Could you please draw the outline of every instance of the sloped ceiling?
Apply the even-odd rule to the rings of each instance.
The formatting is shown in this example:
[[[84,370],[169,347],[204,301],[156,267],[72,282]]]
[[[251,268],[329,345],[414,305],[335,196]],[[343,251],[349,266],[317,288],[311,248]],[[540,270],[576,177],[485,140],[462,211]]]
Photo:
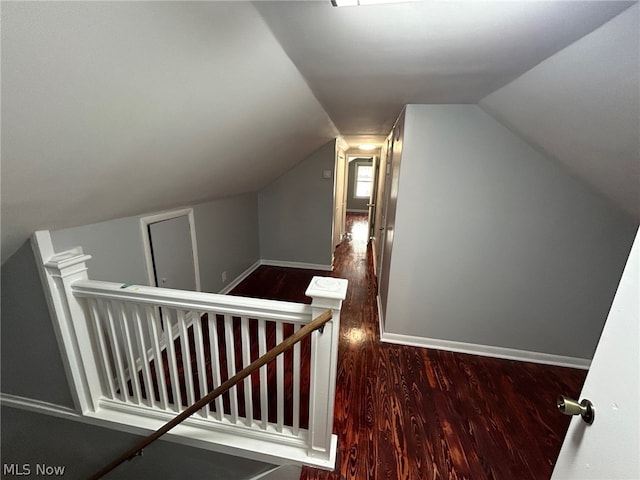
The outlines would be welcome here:
[[[514,81],[486,97],[480,103],[481,107],[566,167],[568,171],[593,187],[640,221],[640,7],[635,5],[582,39],[544,61]]]
[[[635,2],[622,1],[522,2],[425,2],[371,7],[335,8],[323,2],[2,2],[2,256],[3,262],[36,229],[62,228],[163,209],[260,189],[340,132],[352,143],[365,139],[383,140],[405,103],[475,103],[620,13]]]
[[[158,210],[259,189],[338,134],[330,119],[250,2],[2,2],[2,257],[4,262],[36,229],[68,227]]]
[[[287,53],[299,69],[347,142],[352,144],[365,140],[381,140],[389,133],[404,104],[474,103],[599,26],[630,6],[633,2],[599,1],[516,1],[500,2],[464,1],[428,1],[398,4],[335,8],[327,1],[313,2],[256,2],[256,6]]]

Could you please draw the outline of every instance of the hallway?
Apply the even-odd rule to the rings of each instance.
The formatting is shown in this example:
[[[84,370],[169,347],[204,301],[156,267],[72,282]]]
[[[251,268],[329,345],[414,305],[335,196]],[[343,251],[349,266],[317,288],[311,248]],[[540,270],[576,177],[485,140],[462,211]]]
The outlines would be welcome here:
[[[442,479],[503,480],[549,479],[570,419],[556,412],[555,399],[559,393],[577,397],[587,371],[390,344],[380,342],[376,298],[376,281],[373,272],[371,251],[367,244],[366,215],[348,214],[348,235],[335,251],[334,276],[349,279],[349,289],[342,309],[334,424],[334,431],[338,436],[338,456],[335,473],[304,467],[301,480],[385,479],[410,480]],[[304,291],[311,276],[328,273],[261,266],[255,273],[235,289],[232,293],[304,302]]]

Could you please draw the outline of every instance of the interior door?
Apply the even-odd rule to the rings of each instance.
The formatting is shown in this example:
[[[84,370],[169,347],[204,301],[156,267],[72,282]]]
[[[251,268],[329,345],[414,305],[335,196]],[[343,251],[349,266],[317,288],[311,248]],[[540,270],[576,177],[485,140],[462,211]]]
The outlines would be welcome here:
[[[391,261],[395,229],[396,209],[399,187],[399,183],[400,167],[402,155],[404,120],[404,113],[400,119],[393,132],[392,141],[389,148],[390,154],[388,166],[388,171],[385,186],[384,224],[382,226],[382,236],[380,270],[378,277],[379,283],[378,293],[380,302],[381,326],[384,330]]]
[[[343,151],[338,148],[336,152],[334,196],[334,215],[333,224],[332,247],[334,248],[340,243],[345,232],[346,224],[346,194],[347,166],[346,157]]]
[[[377,195],[380,170],[380,162],[378,157],[373,157],[372,159],[373,175],[371,193],[370,199],[367,205],[368,209],[369,240],[375,238],[376,218],[377,202]]]
[[[379,167],[377,189],[377,204],[374,235],[373,245],[374,253],[374,271],[379,281],[384,242],[384,230],[386,223],[386,212],[388,201],[388,195],[387,188],[389,184],[388,179],[390,171],[390,151],[391,137],[389,137],[383,146],[379,163]]]
[[[640,234],[638,232],[612,305],[581,394],[581,399],[589,399],[595,407],[595,418],[590,426],[577,415],[572,420],[552,476],[554,480],[565,479],[585,480],[592,479],[640,479],[640,473],[640,327]]]
[[[160,287],[196,291],[196,279],[189,219],[184,215],[166,220],[150,223],[148,227],[156,286]]]

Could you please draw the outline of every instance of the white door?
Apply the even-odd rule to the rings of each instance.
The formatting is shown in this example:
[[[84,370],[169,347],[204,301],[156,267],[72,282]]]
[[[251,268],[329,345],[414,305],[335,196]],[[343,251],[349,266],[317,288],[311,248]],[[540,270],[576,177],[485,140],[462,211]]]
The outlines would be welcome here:
[[[381,155],[379,163],[380,169],[378,176],[377,191],[377,199],[378,207],[376,211],[374,239],[372,243],[374,252],[374,271],[379,281],[384,245],[384,231],[386,224],[386,213],[388,202],[388,193],[387,189],[389,185],[387,181],[391,171],[390,164],[390,159],[391,153],[390,146],[392,141],[390,136],[385,142],[381,151]]]
[[[193,251],[189,220],[188,216],[184,215],[169,219],[152,223],[148,225],[152,259],[156,286],[160,287],[194,291],[197,290]]]
[[[345,232],[346,212],[346,194],[347,166],[346,157],[342,149],[338,147],[336,151],[334,195],[334,217],[333,221],[332,250],[341,242]]]
[[[375,231],[376,226],[375,222],[376,218],[378,199],[377,197],[380,172],[380,159],[374,156],[372,159],[373,175],[371,191],[369,203],[367,204],[368,210],[369,241],[375,238],[376,230]]]
[[[394,237],[396,214],[396,210],[399,188],[399,178],[402,155],[404,128],[404,113],[392,133],[392,142],[390,145],[390,164],[388,164],[388,174],[385,184],[384,219],[382,235],[380,266],[378,277],[379,284],[378,288],[381,328],[384,330],[389,283],[389,279]]]
[[[595,418],[592,425],[588,425],[579,417],[573,417],[551,479],[599,480],[640,479],[640,277],[640,233],[638,233],[625,268],[581,394],[580,400],[587,398],[595,406]]]

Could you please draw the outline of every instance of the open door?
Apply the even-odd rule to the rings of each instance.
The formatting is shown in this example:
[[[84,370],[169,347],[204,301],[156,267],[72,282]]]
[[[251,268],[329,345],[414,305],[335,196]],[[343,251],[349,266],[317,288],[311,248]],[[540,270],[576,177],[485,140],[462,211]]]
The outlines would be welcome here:
[[[193,209],[183,209],[140,218],[142,235],[149,285],[168,288],[196,291],[201,290]]]
[[[382,147],[380,156],[377,163],[376,174],[377,181],[375,185],[376,193],[376,203],[375,216],[373,225],[369,224],[372,229],[372,240],[374,267],[374,272],[379,281],[380,275],[380,267],[384,242],[384,231],[386,223],[387,191],[386,189],[388,185],[387,178],[390,171],[390,151],[389,146],[391,142],[391,137],[387,137]]]
[[[594,421],[590,426],[579,416],[573,417],[552,476],[553,480],[566,479],[584,480],[593,479],[640,479],[640,299],[640,231],[636,237],[597,348],[579,400],[588,399],[593,403],[595,412]]]
[[[332,244],[332,250],[341,242],[345,233],[346,225],[346,195],[347,165],[346,156],[342,148],[337,145],[336,152],[334,187],[334,212],[333,221]]]
[[[192,249],[188,217],[184,216],[179,216],[174,218],[151,223],[148,227],[155,281],[155,286],[169,288],[196,291],[194,259]]]
[[[391,134],[387,150],[387,161],[383,209],[383,222],[379,225],[380,242],[378,246],[380,247],[378,269],[376,273],[378,280],[378,296],[381,331],[383,331],[386,320],[386,309],[389,285],[389,278],[394,237],[397,199],[398,199],[400,166],[402,155],[404,132],[404,113],[403,113]]]
[[[377,197],[378,193],[378,187],[380,175],[380,161],[379,157],[374,156],[372,160],[372,164],[373,178],[370,199],[368,205],[367,203],[368,212],[369,240],[375,239],[376,218],[378,199]]]

